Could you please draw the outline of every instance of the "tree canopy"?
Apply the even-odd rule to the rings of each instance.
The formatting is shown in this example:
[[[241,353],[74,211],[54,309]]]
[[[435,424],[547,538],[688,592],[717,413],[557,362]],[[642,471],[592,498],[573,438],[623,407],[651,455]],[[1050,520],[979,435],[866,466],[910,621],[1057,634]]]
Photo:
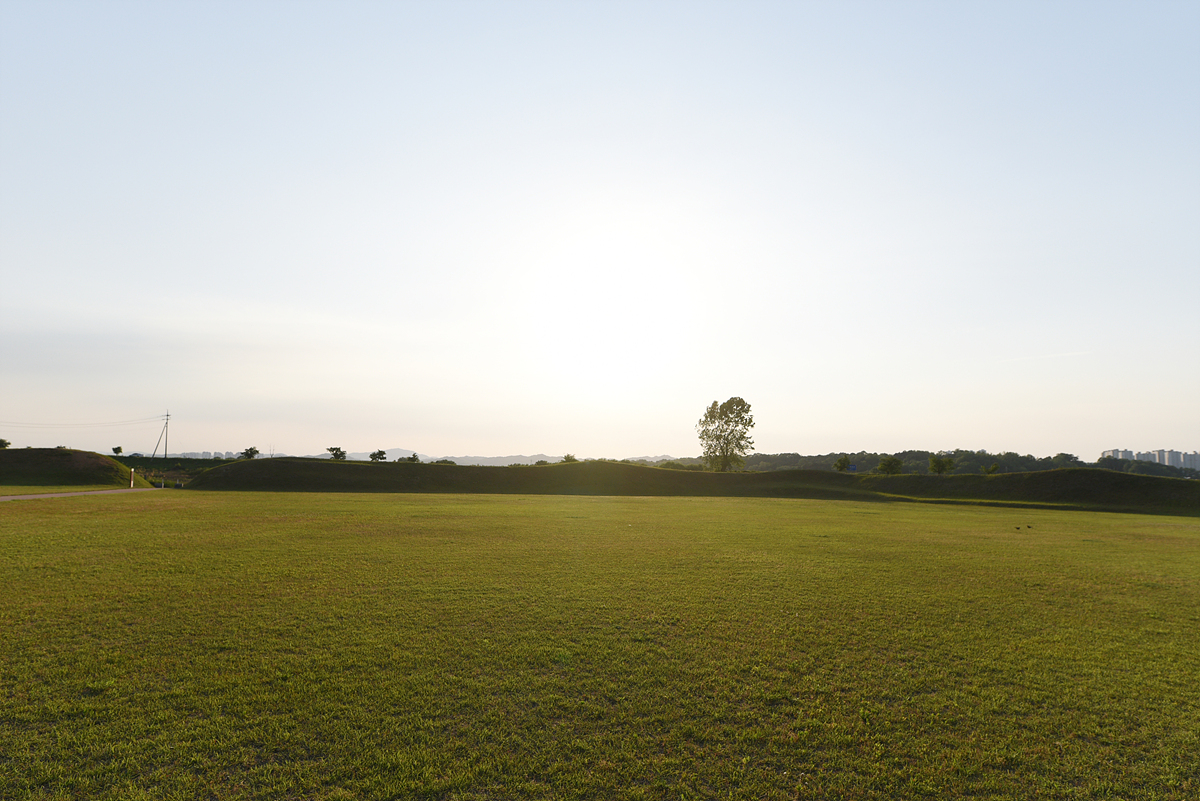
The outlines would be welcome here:
[[[342,461],[346,460],[346,452],[340,447],[334,446],[326,449],[330,454],[331,460],[338,461]]]
[[[929,458],[929,471],[938,475],[942,475],[948,472],[953,471],[955,463],[954,458],[946,454],[940,453],[938,454],[931,454]]]
[[[733,397],[720,404],[715,401],[706,410],[696,427],[703,451],[702,457],[710,470],[725,472],[745,465],[745,455],[753,448],[753,441],[748,432],[754,425],[750,404],[739,397]]]
[[[903,469],[903,463],[901,459],[892,455],[885,455],[880,460],[877,469],[881,474],[891,475],[900,474]]]
[[[386,461],[387,457],[387,454],[385,450],[380,449],[373,452],[369,455],[370,461],[375,462],[379,462]]]
[[[257,457],[260,452],[256,447],[252,446],[243,451],[240,455],[242,459],[251,460]]]

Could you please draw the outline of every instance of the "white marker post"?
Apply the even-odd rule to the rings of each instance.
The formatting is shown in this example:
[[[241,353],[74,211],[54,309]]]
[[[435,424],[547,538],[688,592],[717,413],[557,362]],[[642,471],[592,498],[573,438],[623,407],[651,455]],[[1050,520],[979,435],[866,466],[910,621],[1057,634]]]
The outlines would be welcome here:
[[[131,468],[130,473],[130,489],[134,488],[134,468]]]

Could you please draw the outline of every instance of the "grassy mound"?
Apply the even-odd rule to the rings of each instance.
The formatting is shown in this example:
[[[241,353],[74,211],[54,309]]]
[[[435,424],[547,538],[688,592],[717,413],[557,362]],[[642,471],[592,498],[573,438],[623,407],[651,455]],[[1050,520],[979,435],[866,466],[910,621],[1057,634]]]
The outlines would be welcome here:
[[[859,478],[859,486],[878,492],[912,498],[1014,502],[1115,509],[1175,511],[1186,514],[1200,513],[1200,481],[1133,474],[1093,468],[1066,468],[1055,470],[995,475],[967,475],[940,477],[931,475],[863,476]]]
[[[189,484],[189,488],[213,490],[360,492],[506,493],[564,495],[758,497],[876,500],[912,499],[1052,505],[1102,509],[1200,514],[1200,482],[1081,468],[991,476],[853,475],[807,470],[720,474],[660,469],[614,462],[584,462],[534,467],[500,467],[391,463],[380,464],[289,458],[236,462],[205,471]]]
[[[91,452],[56,448],[32,449],[0,449],[0,486],[13,487],[129,487],[129,469],[110,457]],[[135,487],[149,487],[149,482],[135,474]]]
[[[437,493],[662,496],[739,496],[827,498],[868,496],[873,493],[855,490],[853,477],[818,471],[719,474],[669,470],[612,462],[582,462],[544,466],[504,467],[393,463],[379,464],[291,458],[279,458],[238,462],[210,469],[188,484],[188,488],[211,490],[358,492],[433,492]]]

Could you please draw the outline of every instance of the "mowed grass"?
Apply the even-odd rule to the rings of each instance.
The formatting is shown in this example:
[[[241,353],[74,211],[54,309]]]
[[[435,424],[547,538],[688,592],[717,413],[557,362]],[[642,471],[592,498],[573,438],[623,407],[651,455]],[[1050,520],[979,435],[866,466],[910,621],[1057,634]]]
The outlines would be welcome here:
[[[1200,798],[1200,519],[1163,516],[787,499],[165,492],[0,504],[0,798],[180,798],[1100,798]]]

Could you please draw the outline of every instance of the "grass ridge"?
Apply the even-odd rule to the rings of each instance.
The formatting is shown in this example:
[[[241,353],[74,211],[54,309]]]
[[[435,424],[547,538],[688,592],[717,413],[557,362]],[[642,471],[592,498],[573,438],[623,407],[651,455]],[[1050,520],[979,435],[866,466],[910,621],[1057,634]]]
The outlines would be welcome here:
[[[948,476],[918,475],[851,475],[826,471],[794,470],[718,474],[683,471],[599,461],[527,467],[501,467],[395,463],[379,464],[286,457],[238,462],[208,469],[187,485],[189,489],[291,492],[364,492],[719,497],[762,497],[891,501],[912,500],[1024,505],[1200,515],[1200,481],[1128,474],[1093,468],[1072,468],[1026,473]]]
[[[130,486],[130,469],[110,457],[92,452],[63,448],[0,449],[0,486],[13,488],[34,487],[81,488],[126,488]],[[141,475],[134,473],[134,487],[146,488],[151,486]]]

